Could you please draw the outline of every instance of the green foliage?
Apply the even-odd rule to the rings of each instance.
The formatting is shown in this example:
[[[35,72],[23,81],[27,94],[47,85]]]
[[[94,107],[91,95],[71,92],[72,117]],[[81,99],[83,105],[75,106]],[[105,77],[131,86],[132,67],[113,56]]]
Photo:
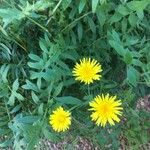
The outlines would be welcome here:
[[[53,1],[45,0],[2,0],[0,3],[0,90],[0,137],[6,137],[0,143],[1,148],[12,147],[17,150],[27,149],[32,150],[38,143],[40,139],[45,137],[55,142],[71,134],[72,138],[78,136],[82,136],[88,138],[102,149],[118,149],[120,145],[120,138],[121,134],[126,139],[128,144],[125,146],[129,149],[139,149],[140,145],[148,143],[148,137],[147,133],[148,127],[148,117],[149,113],[145,111],[136,110],[135,106],[138,98],[147,94],[150,86],[150,12],[150,0],[112,0],[81,0],[77,1],[73,0],[57,0]],[[124,105],[124,113],[122,120],[126,117],[126,122],[118,124],[114,127],[108,127],[104,129],[93,125],[90,119],[88,109],[88,103],[96,94],[103,93],[107,93],[118,94]],[[91,57],[96,59],[102,64],[103,72],[101,81],[93,83],[88,87],[75,81],[72,75],[72,70],[75,63],[84,57]],[[73,124],[68,132],[59,134],[55,133],[49,125],[48,120],[49,115],[56,107],[62,105],[73,113]]]

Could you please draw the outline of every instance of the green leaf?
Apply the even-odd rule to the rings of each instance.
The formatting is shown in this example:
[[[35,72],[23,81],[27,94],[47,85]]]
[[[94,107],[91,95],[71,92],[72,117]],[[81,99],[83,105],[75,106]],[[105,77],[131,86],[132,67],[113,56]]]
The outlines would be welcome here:
[[[13,21],[15,20],[19,20],[23,18],[24,17],[26,16],[22,13],[22,12],[17,9],[12,9],[8,8],[10,9],[0,9],[0,17],[2,17],[3,18],[4,26],[5,27]]]
[[[95,13],[96,11],[97,6],[99,2],[99,0],[92,0],[92,12]]]
[[[18,112],[21,108],[21,105],[20,104],[16,106],[10,111],[10,115],[11,114]]]
[[[54,97],[58,96],[62,90],[63,86],[63,82],[60,82],[55,89],[53,96]]]
[[[81,22],[79,22],[77,27],[77,31],[79,40],[79,42],[81,42],[83,33],[83,28]]]
[[[27,123],[23,121],[23,122],[24,123],[18,122],[22,124],[20,128],[21,128],[21,131],[23,131],[24,139],[26,139],[27,143],[26,150],[32,150],[34,149],[36,144],[38,144],[40,137],[42,129],[42,122],[38,121],[35,121],[39,119],[37,118],[38,119],[34,118],[37,116],[28,116],[26,119],[28,119],[28,117],[31,121],[31,117],[32,117],[33,121],[30,122],[32,123]]]
[[[137,25],[138,17],[133,13],[130,14],[128,19],[131,26],[134,27]]]
[[[43,131],[44,135],[46,138],[47,139],[53,142],[57,142],[59,139],[55,134],[50,132],[50,131],[47,130],[49,129],[44,129]]]
[[[100,0],[100,3],[101,5],[107,3],[107,0]]]
[[[43,115],[44,113],[44,107],[43,109],[44,106],[42,102],[38,108],[38,113],[39,115]]]
[[[136,69],[131,66],[128,66],[127,71],[127,78],[130,84],[132,84],[135,88],[137,85],[137,83],[139,79],[139,73]]]
[[[126,49],[124,49],[122,45],[121,45],[117,42],[110,40],[109,41],[109,45],[110,43],[111,47],[113,47],[120,56],[124,56],[126,53]]]
[[[142,20],[144,18],[144,14],[143,10],[140,10],[136,12],[139,19]]]
[[[39,103],[39,99],[37,95],[32,91],[31,94],[33,100],[37,105]]]
[[[67,7],[68,8],[72,0],[63,0],[62,3],[63,8],[65,11]]]
[[[12,146],[13,141],[12,137],[11,139],[5,140],[4,142],[0,143],[0,147],[2,148],[6,147],[4,148],[8,147],[7,148]]]
[[[48,53],[48,52],[47,48],[42,40],[39,41],[39,45],[41,49],[42,50],[44,51],[42,52]]]
[[[50,6],[53,4],[49,1],[37,1],[37,2],[33,4],[35,10],[38,11],[43,11],[45,10]]]
[[[96,12],[97,17],[99,22],[101,26],[103,26],[106,20],[106,16],[104,12],[104,11],[101,10],[101,8],[98,8]]]
[[[17,91],[19,87],[19,84],[18,79],[16,79],[13,84],[12,87],[13,91]]]
[[[77,43],[77,37],[73,30],[72,29],[70,33],[71,35],[71,39],[73,44],[76,45]]]
[[[37,86],[40,90],[41,88],[41,80],[40,76],[37,80]]]
[[[11,55],[11,51],[10,50],[5,44],[1,43],[0,42],[0,46],[2,46],[2,48],[6,50],[8,53],[9,54]]]
[[[10,66],[8,65],[2,65],[2,67],[0,69],[0,73],[2,77],[1,77],[5,84],[6,83],[8,82],[7,78],[8,72],[10,68]]]
[[[5,36],[9,36],[8,35],[5,29],[0,25],[0,30]]]
[[[24,116],[26,117],[18,118],[14,119],[19,123],[29,124],[33,124],[34,123],[40,119],[39,116]]]
[[[9,98],[8,102],[7,103],[8,105],[13,106],[15,102],[15,94],[14,96],[13,92]]]
[[[138,66],[142,68],[144,68],[145,65],[139,60],[137,59],[133,59],[133,63],[132,61],[133,65]]]
[[[124,15],[119,14],[121,13],[116,12],[110,19],[109,22],[112,23],[110,24],[115,23],[121,20],[123,16]]]
[[[37,69],[40,70],[44,67],[44,63],[42,59],[41,61],[33,63],[32,62],[28,62],[28,66],[31,68]]]
[[[82,101],[74,97],[70,96],[65,96],[67,97],[59,97],[55,98],[57,101],[63,104],[77,105],[78,105],[82,104]]]
[[[143,10],[148,6],[146,5],[150,4],[150,0],[142,0],[140,1],[132,1],[128,3],[127,2],[127,6],[132,10],[135,11],[139,11]]]
[[[28,90],[33,90],[37,92],[39,91],[36,85],[31,82],[28,80],[26,80],[26,84],[21,87]]]
[[[123,5],[119,5],[119,7],[117,9],[118,12],[124,16],[128,15],[129,13],[130,15],[130,10],[124,6]]]
[[[41,61],[41,58],[38,56],[34,54],[29,54],[29,56],[32,60],[37,61]]]
[[[14,92],[14,96],[19,100],[23,101],[24,99],[24,97],[19,93]]]
[[[125,33],[126,33],[127,27],[127,20],[128,19],[124,18],[121,23],[122,25],[122,32]]]
[[[94,35],[96,32],[96,27],[94,22],[91,17],[87,17],[89,26],[90,26],[90,28]]]
[[[124,60],[127,65],[131,64],[133,59],[132,54],[129,50],[128,50],[124,56]]]
[[[60,60],[56,62],[64,71],[70,72],[70,70],[68,64],[64,63],[64,62]]]
[[[79,12],[80,14],[83,10],[85,6],[86,2],[86,0],[80,0],[79,7]]]

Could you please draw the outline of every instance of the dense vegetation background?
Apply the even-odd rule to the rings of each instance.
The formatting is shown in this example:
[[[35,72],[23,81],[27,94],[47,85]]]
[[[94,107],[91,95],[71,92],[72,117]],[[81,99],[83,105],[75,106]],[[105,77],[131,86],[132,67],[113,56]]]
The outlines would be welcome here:
[[[145,110],[137,110],[136,105],[138,99],[150,93],[150,4],[150,0],[27,0],[1,0],[0,3],[0,95],[0,135],[3,139],[0,144],[1,148],[12,147],[17,150],[25,149],[32,150],[41,138],[47,138],[52,141],[56,142],[68,137],[73,141],[79,136],[87,138],[93,143],[103,149],[112,149],[117,150],[120,146],[121,140],[125,141],[125,148],[135,150],[145,146],[150,141],[148,132],[149,124],[149,112]],[[103,128],[94,126],[90,119],[89,114],[86,110],[88,107],[88,103],[96,94],[103,93],[108,93],[117,94],[120,99],[122,99],[124,110],[121,122],[112,127]],[[72,75],[72,69],[75,63],[84,57],[90,57],[96,59],[101,63],[103,70],[102,79],[90,85],[89,89],[85,85],[75,81]],[[48,122],[48,117],[52,110],[60,104],[62,104],[73,112],[73,124],[68,132],[57,134],[51,128]]]

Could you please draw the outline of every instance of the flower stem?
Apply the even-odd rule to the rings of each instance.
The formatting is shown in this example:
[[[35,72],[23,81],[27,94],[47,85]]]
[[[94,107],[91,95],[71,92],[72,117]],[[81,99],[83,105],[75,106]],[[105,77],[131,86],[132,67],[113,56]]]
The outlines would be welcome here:
[[[90,87],[88,83],[88,95],[90,95]]]

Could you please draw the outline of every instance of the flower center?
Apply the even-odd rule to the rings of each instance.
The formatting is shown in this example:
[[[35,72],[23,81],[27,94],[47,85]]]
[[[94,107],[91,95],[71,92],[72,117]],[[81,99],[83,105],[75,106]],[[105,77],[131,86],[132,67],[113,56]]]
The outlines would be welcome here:
[[[64,122],[65,121],[65,117],[62,115],[61,115],[58,120],[60,123]]]
[[[89,66],[85,66],[84,71],[84,75],[88,80],[89,78],[90,76],[91,78],[92,72],[92,71],[90,67]]]
[[[107,115],[110,111],[110,108],[108,104],[104,104],[101,108],[101,110],[103,115]]]

